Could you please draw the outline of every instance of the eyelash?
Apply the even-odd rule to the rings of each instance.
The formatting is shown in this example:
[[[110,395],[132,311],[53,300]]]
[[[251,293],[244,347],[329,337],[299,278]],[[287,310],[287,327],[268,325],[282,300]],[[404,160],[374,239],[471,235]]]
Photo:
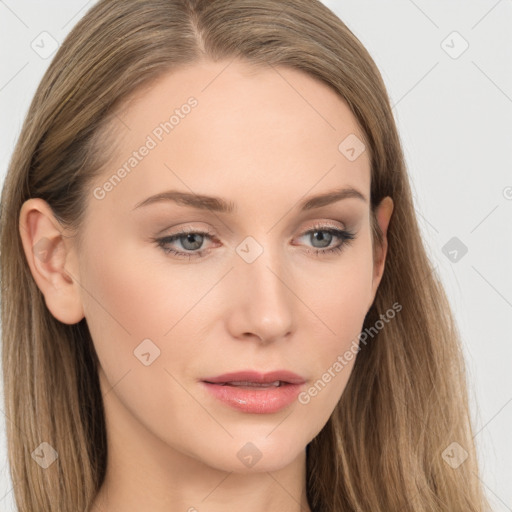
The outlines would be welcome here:
[[[204,236],[211,239],[215,238],[213,232],[191,229],[186,229],[172,235],[152,240],[167,254],[171,254],[178,258],[183,258],[202,257],[204,253],[209,250],[202,250],[194,252],[189,251],[185,252],[166,247],[169,244],[189,234],[194,234]],[[338,229],[331,226],[321,225],[315,225],[313,228],[303,233],[302,236],[308,235],[317,232],[326,232],[336,237],[344,239],[339,245],[326,249],[319,249],[307,250],[306,252],[317,255],[338,254],[342,252],[344,248],[350,245],[356,237],[355,233],[351,231]]]

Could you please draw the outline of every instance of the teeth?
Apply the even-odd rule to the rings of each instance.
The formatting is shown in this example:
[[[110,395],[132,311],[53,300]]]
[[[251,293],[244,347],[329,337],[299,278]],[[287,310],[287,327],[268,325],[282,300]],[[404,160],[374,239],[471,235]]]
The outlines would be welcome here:
[[[282,382],[278,380],[270,383],[258,383],[246,381],[235,381],[227,383],[223,383],[222,385],[240,386],[259,387],[277,387],[281,386]]]

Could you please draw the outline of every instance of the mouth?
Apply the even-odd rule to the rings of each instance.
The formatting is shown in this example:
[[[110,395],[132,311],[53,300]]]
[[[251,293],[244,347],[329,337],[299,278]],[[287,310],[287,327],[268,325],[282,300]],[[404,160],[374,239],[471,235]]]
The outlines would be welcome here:
[[[262,373],[254,371],[247,371],[227,373],[214,377],[203,379],[203,382],[213,384],[255,388],[260,387],[279,387],[288,384],[301,384],[305,383],[305,379],[293,372],[286,370],[277,370],[272,372]]]
[[[279,387],[289,383],[281,381],[276,381],[269,383],[263,383],[244,381],[233,381],[220,383],[216,383],[207,381],[204,381],[211,384],[216,384],[224,386],[230,386],[256,388],[260,388]]]
[[[307,381],[293,372],[280,370],[264,374],[252,371],[229,373],[201,380],[203,384],[209,393],[226,405],[246,413],[273,413],[289,406],[294,401],[302,386]]]

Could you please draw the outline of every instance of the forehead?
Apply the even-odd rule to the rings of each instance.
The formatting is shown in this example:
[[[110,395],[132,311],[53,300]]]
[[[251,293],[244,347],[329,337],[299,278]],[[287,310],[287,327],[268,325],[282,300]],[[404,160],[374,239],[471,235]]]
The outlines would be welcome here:
[[[346,145],[355,145],[359,153],[363,147],[364,137],[355,117],[346,102],[328,85],[297,69],[250,64],[241,60],[215,62],[205,61],[184,66],[172,71],[140,90],[119,110],[116,130],[119,134],[113,163],[97,183],[101,185],[114,174],[123,174],[108,195],[127,201],[133,206],[145,197],[171,188],[196,193],[228,196],[248,192],[272,200],[272,190],[298,199],[308,192],[317,193],[332,187],[355,186],[367,195],[370,182],[370,167],[367,150],[355,158],[347,158]]]

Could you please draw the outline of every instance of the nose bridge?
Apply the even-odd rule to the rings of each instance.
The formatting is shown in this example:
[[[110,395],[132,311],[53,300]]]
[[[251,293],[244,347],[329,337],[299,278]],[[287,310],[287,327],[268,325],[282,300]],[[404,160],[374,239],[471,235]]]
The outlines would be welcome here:
[[[260,235],[257,240],[252,237],[247,237],[236,249],[238,256],[234,275],[237,285],[237,294],[234,306],[236,310],[235,315],[240,321],[237,328],[239,335],[251,333],[266,341],[284,336],[293,328],[293,294],[287,285],[288,277],[285,264],[285,255],[280,246],[273,241],[272,235]]]

